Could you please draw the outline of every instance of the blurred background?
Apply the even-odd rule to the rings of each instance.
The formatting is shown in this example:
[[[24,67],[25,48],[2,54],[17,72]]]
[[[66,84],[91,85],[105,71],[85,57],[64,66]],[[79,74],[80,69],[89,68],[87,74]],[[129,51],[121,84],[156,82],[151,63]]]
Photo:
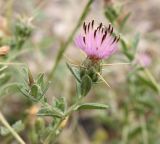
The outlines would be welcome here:
[[[108,110],[101,111],[95,110],[78,112],[73,114],[69,119],[67,124],[58,138],[57,144],[153,144],[160,144],[160,91],[159,87],[160,77],[160,57],[159,59],[160,51],[160,0],[95,0],[91,5],[90,10],[85,20],[87,22],[94,19],[97,25],[101,22],[105,25],[112,24],[116,33],[120,33],[121,37],[119,44],[119,50],[110,58],[104,61],[104,63],[131,63],[128,65],[120,65],[104,66],[102,75],[106,81],[110,84],[111,88],[107,87],[104,83],[100,83],[94,86],[85,100],[87,102],[98,102],[110,105]],[[11,63],[23,63],[27,64],[31,71],[34,77],[39,73],[43,73],[47,76],[51,71],[60,47],[65,43],[75,27],[82,12],[88,0],[0,0],[0,65],[0,94],[0,110],[10,124],[14,124],[17,120],[22,120],[23,124],[19,133],[28,144],[32,144],[37,143],[35,139],[37,138],[34,125],[39,117],[35,116],[40,106],[32,103],[25,97],[14,87],[14,83],[22,81],[23,73],[21,70],[24,65],[12,64]],[[75,80],[67,68],[65,62],[70,62],[79,65],[85,58],[85,54],[75,47],[73,39],[63,55],[62,59],[57,67],[51,84],[46,96],[49,102],[58,97],[65,97],[70,105],[76,94],[75,90],[76,86]],[[21,40],[17,48],[14,43],[15,37],[15,29],[17,21],[23,21],[24,26],[30,27],[32,32],[28,30],[24,35],[24,41]],[[0,132],[0,144],[17,144],[16,140],[8,133],[4,129],[0,122],[1,131]],[[50,122],[50,118],[46,118],[45,121],[46,124]],[[75,35],[82,31],[82,26],[77,31]],[[1,63],[10,63],[6,67]]]

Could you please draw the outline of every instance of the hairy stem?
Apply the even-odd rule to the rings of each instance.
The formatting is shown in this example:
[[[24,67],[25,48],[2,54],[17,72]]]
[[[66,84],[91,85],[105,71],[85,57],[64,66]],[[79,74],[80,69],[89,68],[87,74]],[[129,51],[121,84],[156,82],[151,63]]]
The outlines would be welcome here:
[[[53,129],[53,130],[47,137],[44,142],[44,144],[50,144],[51,140],[54,140],[56,135],[57,130],[58,130],[61,123],[62,123],[63,119],[61,118],[56,124]]]

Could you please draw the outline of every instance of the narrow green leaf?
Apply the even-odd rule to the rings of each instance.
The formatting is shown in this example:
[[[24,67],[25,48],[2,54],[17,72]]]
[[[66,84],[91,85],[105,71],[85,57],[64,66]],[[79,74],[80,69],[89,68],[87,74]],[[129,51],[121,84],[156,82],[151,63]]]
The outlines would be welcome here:
[[[42,72],[40,75],[39,73],[37,80],[36,80],[38,85],[42,88],[44,87],[44,74]]]
[[[77,82],[76,83],[76,89],[77,97],[80,98],[81,96],[81,84]]]
[[[30,96],[28,90],[27,92],[27,88],[26,90],[25,87],[20,86],[18,87],[21,93],[27,97],[29,97]]]
[[[53,109],[55,107],[63,112],[64,112],[66,107],[65,108],[66,105],[64,97],[60,97],[55,100],[54,101],[52,105]]]
[[[37,100],[30,95],[28,91],[24,86],[20,85],[21,86],[18,86],[19,91],[25,96],[31,100],[35,102],[37,102]]]
[[[47,108],[43,108],[36,114],[39,116],[51,116],[61,118],[61,115],[56,112],[54,112],[51,110]]]
[[[80,110],[89,109],[87,110],[92,109],[107,109],[108,107],[108,105],[96,103],[83,103],[85,104],[78,105],[76,108],[76,110]]]
[[[33,97],[37,97],[39,88],[38,87],[38,86],[34,84],[31,88],[31,94]]]
[[[67,66],[70,71],[77,80],[79,83],[80,81],[80,77],[79,79],[78,73],[76,73],[74,69],[67,63],[66,64]]]
[[[128,137],[131,139],[135,138],[136,136],[142,132],[142,128],[139,126],[137,127],[136,127],[131,130],[130,131]]]
[[[136,50],[137,47],[139,43],[140,39],[140,35],[141,34],[137,33],[134,38],[132,44],[132,48]]]
[[[138,75],[139,81],[140,81],[144,84],[148,86],[154,90],[154,91],[158,92],[158,91],[157,87],[153,84],[153,82],[148,80],[143,76]]]
[[[42,91],[39,85],[33,84],[35,85],[32,85],[30,93],[30,95],[38,101],[42,98]]]
[[[120,25],[120,28],[121,32],[127,22],[129,18],[131,15],[131,13],[128,13],[124,18]]]
[[[129,52],[129,49],[126,43],[122,38],[120,41],[121,43],[123,52],[127,58],[131,61],[134,59],[134,55]]]
[[[112,23],[115,23],[113,22],[117,19],[118,15],[116,11],[113,7],[114,6],[111,6],[107,7],[107,8],[105,12],[105,15],[108,20]]]
[[[86,96],[90,90],[92,85],[92,81],[90,77],[88,75],[84,75],[86,76],[83,76],[81,84],[81,96]]]
[[[42,98],[44,96],[48,89],[51,83],[50,80],[45,86],[44,91],[43,89]]]
[[[11,79],[11,75],[7,73],[4,73],[0,75],[0,85],[2,85],[6,83]]]

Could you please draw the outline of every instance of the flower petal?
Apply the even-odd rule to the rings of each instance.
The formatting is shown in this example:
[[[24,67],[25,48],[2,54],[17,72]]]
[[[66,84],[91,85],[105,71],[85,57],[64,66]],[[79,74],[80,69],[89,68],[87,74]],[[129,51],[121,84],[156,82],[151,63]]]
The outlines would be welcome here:
[[[77,47],[78,47],[83,50],[85,50],[85,44],[83,40],[83,36],[82,35],[78,35],[75,39],[76,48]]]

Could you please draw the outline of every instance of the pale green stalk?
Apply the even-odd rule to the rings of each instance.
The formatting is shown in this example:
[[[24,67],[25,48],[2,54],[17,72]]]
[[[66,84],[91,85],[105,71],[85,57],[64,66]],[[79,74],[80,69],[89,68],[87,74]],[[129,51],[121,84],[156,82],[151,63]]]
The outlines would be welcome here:
[[[52,132],[48,135],[44,142],[44,144],[50,144],[51,140],[55,140],[56,133],[59,128],[61,123],[62,123],[63,119],[62,118],[59,120],[60,121],[56,123],[54,127]]]
[[[144,71],[151,81],[155,86],[157,88],[158,92],[159,94],[160,92],[160,86],[159,85],[151,73],[146,67],[144,70]]]
[[[1,112],[0,113],[0,121],[10,132],[20,144],[26,144],[23,140],[18,134],[9,124]]]
[[[143,144],[149,144],[148,139],[148,133],[146,123],[145,117],[143,116],[141,116],[140,121],[141,121],[142,133]]]

